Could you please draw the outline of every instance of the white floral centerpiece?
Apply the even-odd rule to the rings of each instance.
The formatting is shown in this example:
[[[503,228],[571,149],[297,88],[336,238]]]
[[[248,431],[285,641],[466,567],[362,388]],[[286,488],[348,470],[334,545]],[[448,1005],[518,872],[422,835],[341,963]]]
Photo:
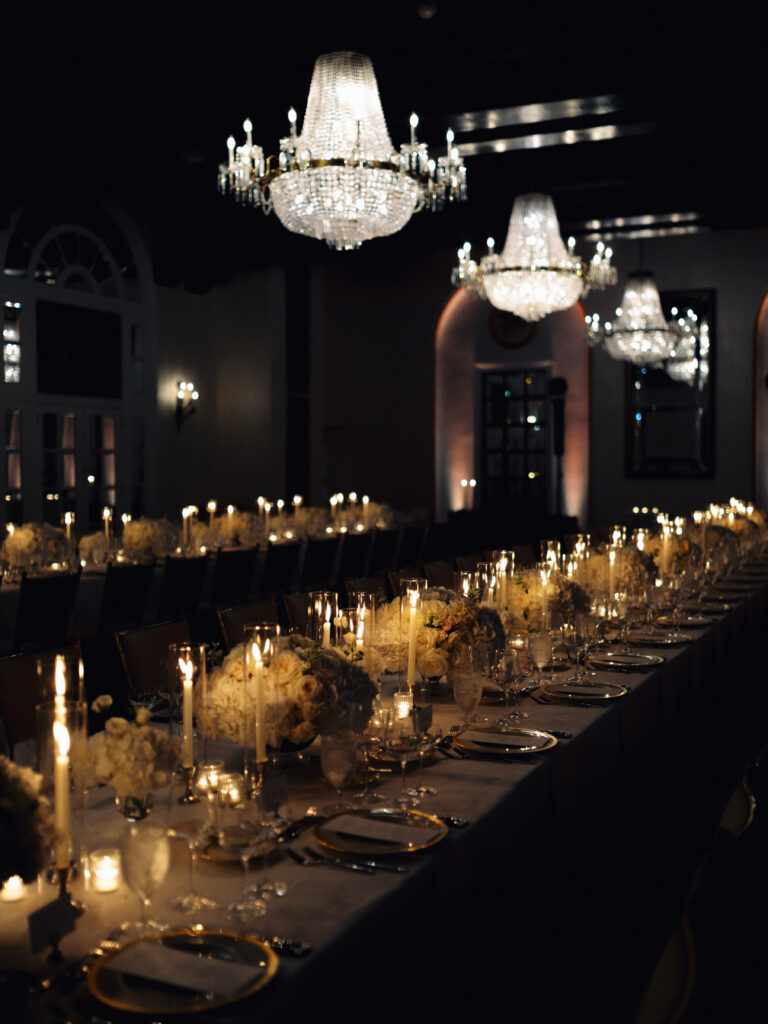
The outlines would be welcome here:
[[[613,571],[616,589],[620,586],[638,587],[646,585],[655,571],[653,537],[646,537],[644,553],[639,552],[636,547],[627,545],[618,552]],[[578,562],[574,572],[574,581],[592,596],[603,596],[609,593],[611,572],[609,553],[605,545],[599,545],[590,551],[589,557]]]
[[[281,643],[269,670],[265,673],[266,693],[265,733],[268,746],[276,750],[290,745],[296,747],[308,745],[316,736],[339,727],[352,704],[363,704],[365,721],[370,717],[377,689],[368,675],[356,664],[332,649],[319,648],[303,637],[291,636]],[[255,703],[255,677],[245,678],[244,647],[242,643],[235,646],[208,678],[207,687],[196,692],[196,709],[198,725],[203,736],[243,745],[246,702]]]
[[[123,527],[122,542],[123,548],[137,556],[148,558],[158,558],[173,551],[178,547],[179,539],[179,529],[166,519],[150,519],[142,517],[137,519],[126,522]]]
[[[78,554],[82,563],[99,565],[106,562],[109,551],[109,543],[103,531],[85,535],[80,538],[78,546]]]
[[[506,588],[506,602],[500,613],[505,632],[530,628],[541,623],[544,610],[541,576],[536,567],[518,570]],[[549,577],[547,584],[547,610],[553,617],[569,622],[576,613],[589,610],[589,599],[585,590],[586,584],[570,578],[556,570]]]
[[[35,563],[42,565],[49,565],[54,562],[60,562],[67,558],[68,547],[64,530],[52,526],[46,523],[31,522],[19,526],[8,524],[7,535],[2,548],[3,557],[12,565],[25,565]]]
[[[430,588],[422,592],[415,633],[416,651],[416,668],[425,679],[439,679],[447,672],[461,647],[486,640],[499,648],[504,646],[504,635],[501,619],[496,611],[443,588]],[[406,607],[401,621],[400,601],[396,599],[377,608],[375,646],[387,672],[398,672],[407,656],[409,637],[410,608]]]
[[[153,796],[156,791],[170,784],[179,759],[178,743],[164,731],[149,725],[150,711],[145,708],[138,708],[133,723],[117,715],[106,720],[105,729],[88,737],[88,785],[105,784],[112,788],[119,806],[127,818],[140,819],[147,816],[152,806]],[[92,709],[103,712],[112,704],[111,698],[105,695],[95,700]]]
[[[19,875],[24,883],[31,882],[45,865],[55,834],[53,820],[48,802],[42,794],[42,776],[28,767],[19,766],[4,756],[0,756],[0,885],[12,876]]]

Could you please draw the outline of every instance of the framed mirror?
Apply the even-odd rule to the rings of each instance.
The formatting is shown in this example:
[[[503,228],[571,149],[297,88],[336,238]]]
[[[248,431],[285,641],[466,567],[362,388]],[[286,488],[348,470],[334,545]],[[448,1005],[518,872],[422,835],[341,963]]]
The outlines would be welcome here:
[[[715,372],[715,291],[710,290],[660,292],[661,304],[667,319],[685,320],[690,329],[676,345],[672,357],[657,364],[642,366],[627,363],[625,412],[626,476],[630,478],[706,478],[714,476]]]

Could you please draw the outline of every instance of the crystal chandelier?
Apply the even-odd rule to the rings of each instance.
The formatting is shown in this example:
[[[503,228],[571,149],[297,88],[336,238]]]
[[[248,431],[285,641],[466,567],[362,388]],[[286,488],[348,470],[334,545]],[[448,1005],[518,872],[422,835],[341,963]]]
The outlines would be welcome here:
[[[368,57],[347,51],[321,55],[315,63],[302,130],[297,135],[295,110],[289,110],[290,134],[281,140],[277,167],[270,167],[272,158],[265,160],[262,148],[253,144],[251,121],[245,121],[246,143],[236,148],[233,136],[228,139],[229,163],[219,166],[219,192],[232,195],[239,203],[261,207],[266,214],[273,209],[283,225],[291,231],[326,241],[331,248],[342,250],[356,249],[368,239],[397,233],[421,208],[440,209],[446,201],[466,199],[466,169],[453,143],[453,131],[447,131],[447,153],[436,160],[429,158],[426,144],[416,141],[417,115],[410,115],[410,142],[394,150],[388,134],[372,64]]]
[[[452,284],[470,288],[488,299],[497,308],[511,312],[528,321],[537,321],[552,312],[569,308],[592,288],[602,289],[616,282],[616,271],[611,264],[611,250],[598,243],[597,250],[587,266],[574,252],[575,240],[570,238],[567,250],[561,236],[559,225],[551,197],[539,194],[527,194],[516,198],[510,219],[507,237],[502,254],[495,254],[493,238],[487,239],[488,251],[478,265],[471,257],[471,247],[468,242],[458,251],[459,264],[452,273]]]
[[[599,315],[594,314],[585,318],[590,341],[596,344],[602,343],[610,355],[615,359],[629,361],[639,365],[659,363],[669,357],[681,332],[676,321],[667,322],[664,316],[658,290],[651,276],[638,273],[629,277],[622,299],[621,307],[617,308],[615,322],[606,322],[604,326],[600,325]]]
[[[695,312],[689,308],[683,317],[674,307],[671,311],[673,318],[677,318],[677,323],[680,334],[664,366],[666,373],[674,380],[682,382],[701,391],[706,384],[709,373],[709,355],[710,347],[708,322],[705,317],[700,320]]]

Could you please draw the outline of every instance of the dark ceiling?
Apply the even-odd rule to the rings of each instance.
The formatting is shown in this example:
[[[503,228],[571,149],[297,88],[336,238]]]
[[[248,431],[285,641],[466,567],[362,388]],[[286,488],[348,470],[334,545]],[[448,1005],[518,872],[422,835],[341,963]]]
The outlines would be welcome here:
[[[696,215],[683,226],[710,229],[768,226],[763,143],[765,100],[761,23],[724,24],[722,13],[710,24],[646,7],[627,24],[625,9],[580,5],[578,17],[562,18],[552,5],[535,4],[523,15],[515,5],[478,4],[462,3],[325,4],[310,15],[292,4],[276,15],[263,6],[208,5],[206,16],[159,14],[96,21],[72,12],[44,16],[36,9],[5,28],[2,62],[4,135],[8,144],[2,164],[2,219],[21,205],[42,204],[64,213],[93,198],[120,199],[151,231],[156,280],[201,291],[247,268],[292,261],[397,259],[404,252],[458,247],[466,238],[479,245],[489,233],[502,242],[514,195],[535,190],[552,194],[565,233],[586,234],[588,221],[641,217],[665,225],[677,214]],[[368,242],[358,254],[328,254],[323,243],[290,234],[272,217],[234,206],[216,194],[216,170],[230,132],[242,140],[242,120],[251,117],[256,141],[272,154],[286,130],[286,110],[293,104],[302,118],[315,56],[338,48],[365,52],[372,58],[392,141],[406,142],[411,110],[421,114],[420,137],[439,149],[449,124],[456,128],[458,145],[482,149],[488,142],[501,151],[466,156],[470,201],[437,214],[421,213],[396,237]],[[594,98],[585,113],[546,104]],[[493,110],[500,127],[482,127]]]

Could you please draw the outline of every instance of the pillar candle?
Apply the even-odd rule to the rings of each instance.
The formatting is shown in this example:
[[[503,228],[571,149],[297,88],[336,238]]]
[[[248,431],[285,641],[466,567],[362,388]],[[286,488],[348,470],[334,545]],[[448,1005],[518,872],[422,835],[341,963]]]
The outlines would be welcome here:
[[[207,509],[209,513],[209,528],[213,528],[215,514],[217,510],[217,502],[212,499],[207,502]]]
[[[191,659],[187,660],[179,658],[179,666],[182,676],[183,697],[182,702],[182,767],[191,767],[194,763],[193,701],[193,678],[194,666]]]
[[[55,866],[60,869],[68,869],[70,865],[70,762],[69,754],[70,746],[70,736],[65,724],[56,716],[53,725],[53,734],[55,754],[54,767],[54,799],[55,809],[54,818],[56,834],[55,853]]]
[[[260,651],[257,644],[252,644],[252,651],[255,668],[255,706],[256,730],[256,761],[261,764],[267,760],[265,730],[265,692],[264,667]]]
[[[419,597],[418,590],[409,590],[408,595],[409,607],[410,611],[407,674],[406,684],[409,690],[412,690],[415,685],[416,641],[416,609]]]
[[[323,636],[322,645],[325,649],[331,647],[331,624],[330,619],[332,610],[330,604],[327,604],[325,612],[325,621],[323,624]]]

